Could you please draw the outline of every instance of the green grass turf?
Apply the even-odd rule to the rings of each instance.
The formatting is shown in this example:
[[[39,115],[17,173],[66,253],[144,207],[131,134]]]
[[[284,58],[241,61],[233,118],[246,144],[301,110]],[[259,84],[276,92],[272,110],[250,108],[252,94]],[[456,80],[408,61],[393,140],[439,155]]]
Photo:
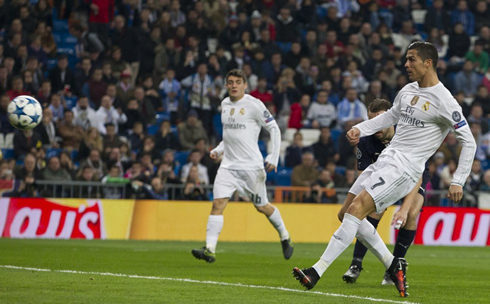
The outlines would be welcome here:
[[[217,261],[213,264],[207,264],[192,257],[189,251],[203,244],[192,242],[101,241],[61,240],[26,240],[0,239],[0,265],[10,265],[57,270],[74,270],[88,272],[104,272],[173,278],[182,278],[289,288],[301,290],[301,285],[290,275],[292,267],[309,267],[319,258],[325,248],[325,244],[296,244],[295,253],[290,261],[283,260],[279,243],[219,243]],[[363,299],[334,297],[329,295],[231,286],[225,286],[174,281],[105,276],[97,274],[80,274],[9,269],[0,267],[0,303],[234,303],[378,303]],[[314,291],[398,301],[425,303],[489,303],[487,275],[490,271],[490,248],[436,247],[412,246],[407,256],[409,263],[408,277],[410,297],[404,299],[400,298],[394,286],[380,286],[384,271],[380,263],[369,253],[364,262],[364,270],[358,282],[352,285],[345,284],[341,277],[348,267],[353,249],[352,245],[327,271]]]

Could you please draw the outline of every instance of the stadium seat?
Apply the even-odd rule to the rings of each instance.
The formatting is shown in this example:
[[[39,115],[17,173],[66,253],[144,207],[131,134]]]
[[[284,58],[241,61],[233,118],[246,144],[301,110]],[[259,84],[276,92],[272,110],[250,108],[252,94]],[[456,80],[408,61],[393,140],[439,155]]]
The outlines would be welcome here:
[[[147,127],[147,133],[150,135],[155,135],[159,128],[159,126],[157,125],[151,125]]]
[[[301,129],[301,132],[303,136],[303,140],[304,146],[309,146],[318,141],[320,134],[321,133],[319,129]]]
[[[427,12],[427,10],[420,9],[418,10],[412,10],[411,13],[414,24],[421,24],[423,25],[425,21],[425,16]]]
[[[489,169],[490,169],[490,162],[486,160],[482,160],[484,161],[481,161],[481,167],[483,171],[485,171]]]
[[[64,54],[68,56],[75,56],[75,53],[73,48],[58,48],[57,51],[58,54]]]
[[[288,141],[282,140],[281,143],[280,149],[279,162],[278,166],[284,165],[286,151],[287,147],[291,144],[290,141]],[[267,143],[267,152],[272,151],[272,142],[269,140]]]
[[[188,157],[190,153],[189,151],[176,151],[174,157],[176,162],[177,162],[182,166],[188,162]]]
[[[260,140],[258,142],[259,149],[261,153],[264,158],[267,156],[267,147],[264,141]]]
[[[286,54],[291,50],[292,43],[290,42],[276,42],[279,47],[281,51],[281,53]]]
[[[51,149],[47,149],[46,152],[46,159],[48,159],[54,156],[59,156],[63,149],[59,148],[58,149],[52,148]]]
[[[338,148],[338,139],[341,133],[341,131],[336,129],[331,129],[331,136],[332,140],[337,148]]]
[[[58,33],[63,32],[67,32],[69,31],[68,22],[67,20],[53,20],[53,32],[57,32]]]
[[[61,36],[61,43],[64,44],[74,45],[78,44],[78,39],[74,36],[69,33],[63,33],[59,36]]]
[[[213,117],[212,121],[213,127],[215,131],[216,136],[218,141],[221,141],[223,132],[223,127],[221,119],[221,114],[215,114]]]
[[[165,120],[169,120],[170,118],[168,113],[162,112],[158,112],[156,115],[157,124],[160,125],[161,122]]]
[[[345,176],[346,167],[342,166],[337,166],[335,172],[336,173],[340,175]]]
[[[51,34],[53,35],[54,40],[57,45],[60,45],[62,40],[61,35],[62,34],[56,33]]]
[[[282,140],[285,141],[292,142],[294,135],[298,130],[295,128],[287,128],[282,137]]]
[[[291,169],[283,168],[285,169],[278,170],[278,171],[275,176],[275,184],[279,186],[291,186],[291,177],[292,169]]]
[[[15,158],[14,150],[12,149],[1,149],[3,157],[3,159],[11,159]]]
[[[72,160],[77,160],[78,158],[79,153],[78,152],[77,150],[74,150],[72,151],[70,156]]]
[[[48,71],[55,67],[57,64],[57,59],[48,59],[47,62],[47,69]]]

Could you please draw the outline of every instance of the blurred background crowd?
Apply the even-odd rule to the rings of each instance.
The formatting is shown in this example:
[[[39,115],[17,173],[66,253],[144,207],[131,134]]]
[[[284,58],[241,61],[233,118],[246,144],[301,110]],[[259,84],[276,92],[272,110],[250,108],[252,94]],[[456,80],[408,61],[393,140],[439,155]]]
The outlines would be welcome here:
[[[4,195],[25,197],[54,194],[41,191],[36,181],[87,181],[130,184],[134,195],[150,198],[209,200],[210,192],[202,187],[213,183],[220,162],[209,158],[208,151],[221,141],[220,101],[227,95],[223,78],[231,68],[244,69],[248,79],[247,93],[262,100],[275,117],[283,134],[279,172],[268,174],[268,185],[303,186],[312,189],[300,199],[306,202],[336,203],[336,197],[321,193],[321,189],[349,188],[357,177],[355,147],[348,145],[344,135],[354,124],[367,119],[367,107],[372,100],[380,97],[392,102],[398,91],[409,82],[404,67],[406,49],[413,40],[432,42],[438,50],[440,59],[437,67],[439,77],[462,107],[479,148],[466,188],[471,191],[490,190],[490,143],[489,123],[490,107],[490,20],[489,1],[395,0],[244,0],[240,1],[210,0],[0,0],[0,146],[3,152],[0,176],[11,187]],[[450,133],[440,149],[430,161],[430,180],[428,190],[443,190],[449,187],[462,148]],[[10,101],[18,95],[32,95],[40,101],[44,109],[42,123],[32,131],[16,131],[8,122],[6,109]],[[82,197],[119,197],[108,188],[100,192],[87,187],[71,196]],[[269,134],[263,133],[258,144],[263,154],[267,154]],[[169,195],[166,185],[182,185],[178,194]]]

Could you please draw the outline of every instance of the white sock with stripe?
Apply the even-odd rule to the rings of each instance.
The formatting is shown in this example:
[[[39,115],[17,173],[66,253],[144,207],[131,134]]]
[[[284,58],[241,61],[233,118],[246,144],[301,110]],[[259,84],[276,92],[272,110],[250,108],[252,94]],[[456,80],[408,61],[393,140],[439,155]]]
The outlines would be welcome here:
[[[272,205],[275,210],[272,214],[268,219],[278,232],[280,236],[281,241],[289,239],[289,233],[286,228],[283,220],[281,216],[280,212],[276,207]]]
[[[345,212],[344,218],[341,225],[338,229],[333,235],[325,251],[318,262],[313,266],[319,276],[322,276],[323,274],[330,265],[353,241],[361,223],[359,219],[352,215]]]
[[[210,215],[208,219],[207,227],[206,242],[206,246],[210,251],[214,253],[216,249],[216,247],[218,240],[219,235],[223,227],[224,220],[223,215]]]

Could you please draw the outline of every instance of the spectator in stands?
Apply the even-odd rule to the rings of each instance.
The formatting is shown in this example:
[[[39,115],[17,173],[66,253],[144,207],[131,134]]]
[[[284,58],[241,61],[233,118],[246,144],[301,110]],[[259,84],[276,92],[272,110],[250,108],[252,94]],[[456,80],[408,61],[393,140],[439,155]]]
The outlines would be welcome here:
[[[66,110],[63,118],[58,125],[58,130],[59,134],[62,139],[62,147],[70,151],[74,150],[78,150],[83,139],[84,134],[84,130],[82,127],[74,125],[74,113],[70,110]]]
[[[101,106],[96,112],[96,118],[98,122],[98,126],[97,127],[100,133],[104,135],[106,134],[106,129],[105,124],[112,124],[115,128],[115,132],[117,133],[119,128],[119,124],[124,124],[127,120],[127,116],[123,113],[122,108],[115,109],[112,103],[111,97],[107,95],[104,95],[101,100]]]
[[[441,180],[441,189],[447,189],[451,186],[452,179],[456,170],[457,166],[456,160],[452,159],[449,159],[447,165],[442,170],[440,174]]]
[[[127,121],[123,124],[121,126],[119,133],[125,135],[130,133],[133,128],[134,124],[138,122],[142,124],[144,130],[146,129],[145,126],[150,123],[149,119],[143,116],[140,105],[136,98],[130,98],[127,105],[127,109],[124,111],[127,117]]]
[[[231,16],[229,20],[228,24],[221,33],[219,37],[219,43],[225,47],[226,49],[231,50],[231,46],[234,44],[239,42],[241,37],[240,36],[240,30],[238,26],[238,18],[235,16]]]
[[[8,70],[7,69],[4,65],[0,65],[0,91],[3,95],[4,94],[6,93],[10,86],[10,80],[11,80],[8,74]]]
[[[78,198],[99,198],[102,196],[99,192],[99,187],[93,186],[81,185],[75,187],[74,190],[73,195]],[[82,182],[95,182],[99,181],[99,180],[94,173],[94,170],[88,166],[84,166],[77,172],[76,180]]]
[[[156,149],[155,146],[155,139],[152,135],[147,135],[144,139],[143,141],[142,148],[140,152],[140,156],[144,154],[145,153],[151,155],[152,160],[159,160],[161,157],[161,150]]]
[[[337,161],[341,158],[337,151],[336,146],[333,141],[331,137],[331,132],[329,127],[324,126],[320,128],[321,133],[320,134],[319,141],[312,145],[312,149],[316,160],[318,161],[318,165],[323,168],[326,166],[328,159],[333,159]]]
[[[287,67],[281,75],[277,83],[277,88],[273,92],[273,97],[275,108],[276,116],[276,120],[281,130],[284,131],[287,127],[289,120],[290,114],[291,108],[290,110],[291,105],[300,100],[301,96],[301,92],[297,89],[293,80],[293,77],[287,75],[295,72],[288,68]]]
[[[187,116],[187,121],[183,122],[178,125],[178,131],[180,146],[182,150],[187,151],[193,148],[195,140],[202,138],[208,138],[207,133],[202,124],[198,119],[198,113],[194,110],[190,110]]]
[[[181,51],[177,50],[175,46],[175,42],[174,38],[167,38],[164,47],[162,48],[156,53],[154,61],[155,63],[155,72],[157,75],[161,75],[166,72],[168,68],[176,69],[181,59]],[[166,14],[163,12],[162,16]],[[161,35],[165,37],[165,35]]]
[[[293,140],[291,144],[291,145],[286,148],[285,162],[285,166],[288,168],[293,168],[298,165],[301,164],[302,158],[302,156],[305,152],[310,151],[311,153],[311,148],[309,147],[304,147],[303,142],[303,136],[301,132],[297,131],[293,136]]]
[[[445,34],[447,30],[451,27],[451,18],[449,13],[444,7],[444,0],[434,0],[431,7],[427,10],[426,16],[425,14],[424,29],[428,34],[432,28],[436,28],[441,35]]]
[[[27,153],[24,158],[23,165],[19,166],[15,168],[14,173],[15,179],[22,180],[27,184],[31,184],[32,185],[35,181],[37,179],[40,177],[40,171],[36,166],[36,157],[31,153]]]
[[[486,170],[483,175],[483,179],[482,182],[481,182],[478,190],[481,191],[490,192],[490,170]]]
[[[78,94],[77,88],[77,84],[75,83],[75,79],[73,71],[68,67],[68,57],[64,54],[59,54],[58,59],[57,66],[52,69],[49,73],[49,78],[51,82],[53,92],[67,91],[64,93],[72,93],[76,95]]]
[[[178,150],[179,148],[179,140],[177,136],[173,131],[172,133],[170,122],[167,118],[161,122],[159,131],[155,134],[156,149],[160,150],[158,151],[163,151],[167,149]]]
[[[345,177],[340,183],[335,185],[337,188],[350,189],[351,187],[354,183],[356,179],[356,171],[353,169],[347,169],[345,172]]]
[[[336,161],[332,159],[328,159],[326,164],[325,169],[329,171],[331,177],[336,187],[338,187],[338,185],[344,183],[345,179],[344,175],[337,172],[337,168]]]
[[[288,124],[288,128],[292,128],[299,129],[310,126],[310,122],[307,118],[307,114],[310,107],[311,102],[310,95],[306,94],[303,94],[299,102],[293,103],[290,108],[291,112],[290,118]]]
[[[191,151],[189,155],[189,162],[186,164],[182,166],[181,173],[181,180],[184,184],[186,182],[190,173],[191,168],[193,167],[197,167],[198,171],[198,176],[200,184],[209,184],[209,178],[208,171],[207,167],[200,163],[202,156],[199,150],[196,149]]]
[[[473,35],[475,28],[475,17],[473,13],[468,9],[468,6],[467,1],[463,0],[458,0],[458,4],[456,9],[452,11],[451,17],[452,17],[451,21],[453,25],[457,23],[461,23],[463,26],[464,30],[469,36]]]
[[[311,104],[308,110],[307,118],[311,127],[317,129],[324,126],[329,127],[333,126],[336,121],[337,117],[337,112],[334,105],[328,101],[328,94],[325,90],[320,90],[317,95],[317,100]]]
[[[354,121],[348,121],[343,127],[342,132],[338,138],[338,150],[340,157],[339,162],[338,160],[337,165],[346,167],[355,165],[356,158],[355,147],[351,146],[349,142],[346,137],[346,134],[352,127],[355,124]]]
[[[207,200],[206,192],[201,186],[201,181],[199,178],[199,171],[197,166],[193,166],[189,168],[189,173],[187,178],[185,181],[185,186],[183,195],[183,199],[186,200],[198,201]]]
[[[197,112],[204,128],[208,130],[211,128],[211,120],[212,116],[211,101],[212,95],[216,84],[207,73],[207,65],[204,63],[200,63],[197,68],[197,73],[194,74],[187,77],[181,81],[182,87],[189,89],[189,95],[190,107]]]
[[[90,55],[88,54],[94,51],[100,53],[102,53],[105,49],[104,43],[100,39],[96,32],[90,32],[86,30],[79,24],[72,24],[69,29],[70,34],[77,38],[78,44],[76,47],[77,53],[77,57],[81,58],[81,57]]]
[[[470,60],[466,60],[463,66],[463,69],[455,75],[455,91],[462,91],[465,93],[465,97],[472,98],[476,95],[478,86],[481,82],[481,78],[473,69],[473,64]]]
[[[71,178],[75,180],[77,172],[78,167],[74,164],[70,154],[66,151],[62,151],[59,156],[60,163],[60,167],[70,174]]]
[[[15,129],[9,122],[7,108],[11,101],[8,95],[5,94],[0,96],[0,132],[4,135],[9,134],[7,133],[12,133]]]
[[[303,153],[302,158],[302,163],[293,168],[291,175],[292,186],[301,186],[306,187],[310,186],[315,182],[319,175],[319,173],[316,169],[314,165],[314,157],[313,153],[308,151],[308,152]]]
[[[27,153],[31,152],[34,148],[38,148],[42,146],[41,138],[38,133],[31,130],[26,130],[22,131],[17,129],[14,134],[13,142],[14,152],[15,158],[18,160],[22,160]]]
[[[63,168],[61,166],[60,160],[58,156],[52,156],[48,161],[48,165],[41,173],[41,179],[51,181],[71,181],[72,179],[71,175]]]
[[[465,190],[468,191],[469,195],[468,197],[474,206],[476,201],[477,201],[477,197],[475,192],[478,191],[478,190],[480,186],[483,181],[483,171],[481,167],[481,163],[479,159],[474,159],[469,176],[466,182],[465,186]]]
[[[79,152],[79,159],[82,160],[86,159],[89,155],[91,150],[94,149],[98,150],[100,152],[104,151],[103,150],[103,141],[102,137],[98,131],[96,127],[90,127],[89,129],[85,131],[82,142],[81,141]]]
[[[302,202],[305,203],[333,203],[333,202],[326,194],[324,190],[318,181],[315,181],[310,187],[308,191],[304,193]]]
[[[90,78],[92,71],[92,65],[91,61],[89,57],[84,57],[82,58],[81,58],[80,62],[74,73],[75,77],[75,82],[81,89],[84,85]]]
[[[170,67],[165,73],[165,78],[159,85],[159,89],[161,93],[162,97],[162,103],[163,111],[169,115],[171,124],[176,124],[178,119],[178,115],[179,105],[181,90],[181,86],[180,82],[175,79],[175,72],[174,68]]]
[[[481,42],[483,44],[484,48],[485,51],[490,54],[490,25],[486,26],[486,25],[480,29],[480,33],[479,37],[480,37],[477,41]]]
[[[82,167],[82,168],[87,166],[93,169],[94,173],[94,176],[99,180],[103,178],[107,173],[107,167],[105,162],[103,162],[100,156],[101,151],[95,148],[94,148],[90,150],[90,152],[89,156],[86,160],[81,163],[80,167]]]
[[[457,23],[453,25],[453,30],[449,37],[449,41],[448,43],[449,47],[448,54],[448,58],[450,58],[450,62],[456,64],[461,62],[465,56],[465,55],[469,49],[471,44],[469,35],[464,31],[464,27],[461,23]]]
[[[19,76],[14,76],[12,79],[12,88],[6,92],[10,98],[11,100],[21,95],[31,95],[31,92],[24,91],[24,84],[22,78]]]
[[[103,95],[106,94],[108,84],[103,80],[103,76],[102,69],[99,68],[95,68],[91,76],[83,85],[82,92],[85,96],[89,97],[90,101],[94,108],[98,108],[100,106]]]
[[[89,105],[89,99],[85,96],[81,96],[77,101],[76,106],[72,109],[74,116],[74,125],[81,127],[86,131],[93,127],[97,126],[98,124],[96,120],[96,112]]]
[[[481,105],[484,112],[484,115],[488,117],[490,113],[490,99],[489,90],[486,86],[482,85],[480,85],[479,84],[477,93],[473,101],[474,104],[479,104]]]
[[[152,151],[150,152],[146,152],[140,153],[139,157],[142,167],[143,174],[148,178],[156,173],[155,172],[155,166],[152,161]],[[158,152],[158,156],[162,155]]]
[[[258,83],[256,89],[250,92],[250,95],[256,98],[261,100],[264,104],[272,103],[273,101],[273,96],[270,90],[267,89],[267,80],[265,77],[261,77],[258,79]]]
[[[476,72],[480,74],[485,74],[489,66],[489,54],[485,51],[484,50],[484,43],[481,41],[476,41],[473,50],[469,51],[466,55],[466,60],[472,61],[473,65],[473,70]]]
[[[133,78],[131,79],[131,83],[134,84],[134,80],[137,75],[139,71],[140,51],[140,39],[136,29],[132,27],[127,26],[126,23],[125,16],[119,15],[114,17],[114,30],[111,34],[112,45],[120,47],[121,51],[121,58],[126,62],[128,62],[131,68],[131,74]]]
[[[32,12],[32,17],[39,22],[43,22],[47,24],[47,26],[53,27],[53,21],[52,10],[47,0],[39,0],[34,6]]]
[[[150,180],[150,184],[146,184],[140,181],[133,181],[132,184],[137,186],[141,188],[142,192],[137,197],[141,199],[148,199],[167,200],[169,199],[168,194],[165,189],[165,185],[161,178],[157,177],[154,177]]]
[[[106,133],[103,138],[103,144],[105,153],[106,152],[110,149],[114,148],[115,147],[119,148],[122,144],[123,142],[120,138],[116,132],[115,124],[111,123],[106,123],[105,127],[106,129]]]
[[[59,94],[52,94],[50,98],[50,103],[49,108],[52,112],[52,119],[54,123],[56,123],[64,118],[64,112],[66,108],[66,103]]]
[[[136,121],[133,125],[133,127],[128,137],[128,141],[130,144],[132,150],[137,151],[141,150],[143,146],[143,141],[145,137],[143,125],[143,123],[139,121]]]
[[[461,146],[457,140],[453,132],[449,132],[445,140],[442,144],[438,151],[442,152],[447,160],[452,159],[459,159],[459,156],[461,152],[462,147]]]
[[[365,104],[367,108],[371,102],[375,99],[384,99],[388,100],[389,99],[387,95],[383,92],[382,91],[382,85],[380,81],[378,80],[373,80],[370,84],[369,89],[364,98],[364,104]]]
[[[43,110],[43,115],[42,120],[40,124],[34,128],[34,132],[37,133],[41,141],[43,147],[48,148],[59,148],[59,137],[58,129],[53,121],[53,117],[52,110],[48,107]]]
[[[137,104],[140,110],[140,112],[146,123],[147,124],[154,124],[156,120],[156,111],[149,97],[145,95],[144,87],[138,86],[134,88],[134,97],[138,103],[139,104]]]
[[[51,83],[48,79],[44,80],[43,79],[40,90],[38,91],[37,98],[38,100],[41,104],[43,108],[46,108],[49,104],[50,99],[51,95]],[[1,67],[0,69],[1,71]]]
[[[115,163],[111,165],[111,166],[108,174],[102,178],[101,182],[104,184],[107,183],[124,185],[130,183],[130,180],[122,177],[122,167]],[[122,190],[125,188],[114,186],[115,187],[105,186],[103,188],[103,194],[104,198],[109,199],[119,199],[123,198]]]
[[[295,69],[299,64],[302,57],[303,52],[302,47],[299,42],[293,42],[290,50],[284,58],[284,64],[288,67]],[[307,32],[306,37],[305,46],[306,50],[304,52],[310,54],[311,58],[313,55],[316,51],[317,46],[316,37],[316,32],[313,30]],[[310,50],[310,49],[314,48],[314,51]],[[316,40],[312,41],[312,39],[313,38]]]
[[[367,111],[366,107],[358,98],[356,90],[352,88],[347,89],[345,98],[339,103],[337,107],[338,119],[338,123],[341,127],[345,125],[347,121],[352,121],[358,123],[362,121],[367,120]]]

